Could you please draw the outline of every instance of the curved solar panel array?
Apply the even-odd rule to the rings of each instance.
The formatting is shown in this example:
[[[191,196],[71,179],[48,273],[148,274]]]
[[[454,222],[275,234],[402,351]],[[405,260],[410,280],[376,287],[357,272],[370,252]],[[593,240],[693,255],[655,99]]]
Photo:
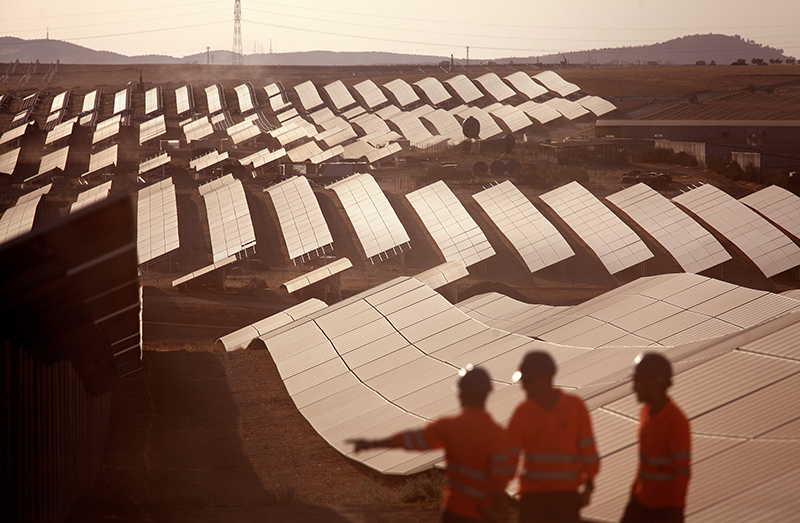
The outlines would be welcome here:
[[[730,255],[716,239],[699,224],[666,198],[645,184],[640,183],[606,197],[607,199],[625,213],[665,248],[676,260],[686,272],[698,273],[731,259]]]
[[[321,256],[332,249],[333,239],[316,198],[307,179],[303,177],[295,176],[268,188],[264,190],[269,193],[277,214],[282,233],[286,244],[289,257],[296,263],[300,260],[307,260],[313,257]]]
[[[468,267],[492,256],[495,252],[483,232],[461,203],[446,184],[441,180],[405,195],[407,199],[431,236],[446,261],[457,261]]]
[[[590,506],[585,508],[582,516],[604,521],[615,521],[626,504],[637,458],[636,427],[639,407],[631,391],[630,370],[633,359],[644,347],[589,349],[549,344],[488,327],[457,312],[445,299],[413,278],[399,278],[261,335],[296,406],[322,437],[343,454],[383,473],[408,474],[432,467],[442,459],[441,453],[412,453],[399,450],[375,450],[354,454],[347,438],[379,438],[458,411],[455,370],[469,363],[482,364],[496,381],[487,409],[503,425],[523,396],[520,387],[509,386],[509,379],[527,350],[549,350],[559,365],[555,383],[581,396],[590,407],[602,468]],[[710,340],[660,349],[675,363],[672,396],[688,415],[693,427],[693,474],[686,519],[705,520],[732,514],[725,496],[741,494],[757,508],[735,504],[758,517],[777,498],[781,505],[769,508],[781,514],[793,514],[793,485],[779,486],[800,471],[800,428],[794,411],[763,406],[785,404],[786,396],[794,394],[800,381],[800,352],[795,341],[800,334],[800,313],[791,313],[769,320],[760,319],[754,327]],[[708,279],[688,274],[656,276],[649,287],[674,288],[670,277],[696,282]],[[780,492],[764,498],[752,492],[773,486]]]
[[[79,193],[76,202],[73,203],[70,208],[70,213],[76,212],[99,201],[101,201],[107,198],[111,188],[112,181],[108,181],[88,190]]]
[[[553,343],[584,347],[639,346],[675,346],[704,340],[736,332],[800,309],[800,301],[765,291],[758,291],[697,275],[680,273],[641,278],[574,307],[553,307],[521,303],[508,297],[477,296],[459,303],[458,307],[471,316],[493,326]]]
[[[52,183],[19,197],[15,205],[5,210],[0,220],[0,243],[4,243],[28,232],[32,229],[37,207],[42,197],[49,192],[52,187]]]
[[[256,246],[256,239],[244,190],[241,181],[235,179],[229,174],[198,187],[205,201],[211,241],[213,261],[218,262],[252,248]]]
[[[327,186],[336,193],[367,257],[374,263],[390,255],[397,254],[409,248],[409,237],[402,224],[375,180],[368,174],[356,174]]]
[[[530,271],[535,272],[572,256],[574,252],[559,232],[510,181],[504,181],[472,196],[490,219],[517,251]]]
[[[137,208],[137,252],[139,265],[146,263],[179,248],[180,242],[175,188],[172,178],[168,178],[139,190]]]
[[[757,211],[771,221],[790,233],[796,238],[800,238],[800,197],[779,186],[772,185],[738,200]]]
[[[770,277],[800,265],[800,248],[778,229],[761,216],[733,197],[711,185],[706,184],[673,198],[673,201],[685,207],[729,240],[752,260],[765,276]]]
[[[541,195],[540,198],[555,211],[594,252],[609,272],[614,274],[653,257],[652,253],[633,230],[629,227],[587,190],[577,182],[572,182],[557,189]]]
[[[352,268],[352,264],[348,258],[340,258],[321,267],[320,267],[282,284],[281,286],[286,288],[287,292],[291,293],[309,286],[315,283],[339,274],[348,269]]]
[[[7,152],[0,154],[0,173],[10,175],[14,173],[19,157],[19,155],[22,147],[18,147]]]

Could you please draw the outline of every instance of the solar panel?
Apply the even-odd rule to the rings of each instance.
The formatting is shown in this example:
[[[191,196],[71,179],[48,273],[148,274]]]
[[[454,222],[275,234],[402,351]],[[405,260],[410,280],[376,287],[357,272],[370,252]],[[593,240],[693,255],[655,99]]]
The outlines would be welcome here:
[[[141,123],[139,129],[139,144],[140,146],[162,135],[166,134],[166,129],[165,116],[162,114],[150,120]]]
[[[112,114],[116,115],[125,111],[129,109],[130,104],[129,95],[129,89],[126,88],[116,93],[114,99],[114,109]]]
[[[0,137],[0,145],[8,143],[23,136],[27,131],[29,127],[34,122],[30,122],[30,123],[13,128],[3,133],[2,137]]]
[[[206,95],[209,114],[213,115],[223,110],[223,103],[221,87],[216,83],[205,88]]]
[[[185,124],[183,128],[184,133],[188,142],[201,140],[213,134],[214,130],[207,116],[203,116],[203,117]]]
[[[231,256],[218,262],[213,263],[174,280],[172,283],[172,287],[176,287],[199,277],[227,267],[232,264],[237,260],[237,256]]]
[[[239,107],[240,112],[243,114],[254,109],[255,107],[252,97],[250,87],[248,84],[242,84],[234,88],[237,96]]]
[[[118,134],[120,129],[121,116],[117,114],[108,119],[98,123],[93,134],[93,138],[92,143],[93,145]]]
[[[272,108],[273,112],[278,113],[286,109],[291,107],[291,103],[288,100],[282,86],[274,83],[264,87],[266,93],[269,98],[270,107]]]
[[[517,251],[531,272],[535,272],[572,256],[574,253],[566,241],[556,229],[510,181],[506,181],[473,195],[473,197],[491,220]]]
[[[503,101],[513,97],[515,93],[508,85],[503,82],[497,74],[489,72],[474,79],[474,82],[482,86],[485,91],[498,102],[503,102]]]
[[[256,137],[261,134],[261,129],[251,120],[245,120],[227,128],[226,131],[231,138],[233,143],[237,145],[245,141]]]
[[[176,106],[176,111],[179,116],[191,110],[192,106],[190,102],[189,95],[189,86],[181,86],[175,90]]]
[[[387,119],[397,126],[404,137],[410,142],[411,146],[423,149],[439,144],[448,140],[447,137],[433,135],[415,115],[409,112],[399,112],[387,118]]]
[[[160,95],[160,87],[153,87],[145,92],[145,115],[149,115],[156,112],[160,110],[161,106]]]
[[[342,146],[338,145],[322,151],[316,154],[309,157],[307,161],[315,165],[331,160],[338,157],[342,155],[344,151]]]
[[[447,90],[438,79],[432,77],[428,77],[418,81],[413,84],[421,89],[431,105],[436,106],[453,98]]]
[[[545,101],[544,104],[555,110],[569,120],[574,120],[591,113],[589,111],[576,102],[560,98],[552,98],[552,99]]]
[[[353,87],[359,94],[364,101],[364,103],[368,109],[372,110],[388,102],[388,100],[384,94],[376,84],[372,80],[368,79],[354,85]]]
[[[39,176],[50,172],[55,169],[65,170],[69,151],[69,146],[63,148],[43,156],[40,163],[39,169],[36,176]]]
[[[114,145],[102,151],[90,155],[89,168],[87,172],[81,176],[86,176],[111,165],[117,165],[118,157],[118,144],[114,144]]]
[[[77,200],[70,206],[70,213],[73,213],[98,202],[107,199],[112,185],[112,181],[108,181],[104,183],[78,194]]]
[[[229,158],[229,155],[227,151],[220,153],[214,149],[210,152],[193,159],[189,161],[190,167],[198,172],[220,163]]]
[[[98,107],[100,91],[96,89],[85,94],[83,99],[81,113],[87,113],[95,111]]]
[[[64,109],[68,93],[66,92],[62,92],[54,97],[51,106],[50,112],[51,114],[57,111]]]
[[[252,154],[240,160],[241,165],[245,165],[252,164],[253,168],[258,168],[280,159],[286,156],[286,150],[282,148],[271,152],[269,149],[265,149]]]
[[[15,205],[6,210],[0,218],[0,244],[5,243],[28,232],[32,229],[37,207],[42,197],[50,191],[52,183],[42,187],[20,197]]]
[[[578,86],[565,80],[555,72],[547,70],[534,75],[533,78],[543,84],[548,90],[558,93],[562,98],[581,90]]]
[[[330,99],[333,106],[337,111],[341,111],[351,106],[356,104],[356,101],[345,85],[341,80],[337,80],[324,86],[325,91]]]
[[[405,80],[399,79],[393,79],[382,86],[391,92],[400,107],[404,108],[418,101],[419,97],[412,87]]]
[[[800,265],[800,248],[776,227],[742,203],[712,185],[706,184],[673,198],[673,201],[685,207],[729,240],[757,265],[766,277],[770,277]]]
[[[419,117],[421,120],[427,122],[435,129],[437,134],[443,136],[447,137],[452,145],[458,144],[466,139],[463,133],[462,126],[452,114],[443,109],[436,109]]]
[[[464,104],[468,104],[477,100],[483,97],[483,95],[477,87],[464,75],[458,75],[456,76],[444,81],[444,83],[449,85]]]
[[[312,298],[279,312],[218,339],[218,342],[222,344],[226,351],[230,352],[236,350],[247,348],[253,340],[259,336],[279,328],[293,321],[312,313],[326,308],[327,304],[320,300]]]
[[[614,104],[602,98],[595,96],[588,95],[575,101],[586,109],[592,112],[595,116],[599,117],[607,114],[617,109]]]
[[[502,135],[503,131],[494,120],[490,114],[484,110],[476,107],[462,106],[450,110],[451,115],[452,114],[463,123],[467,118],[472,117],[476,118],[480,124],[479,138],[484,140],[493,138]]]
[[[230,173],[199,187],[200,192],[206,203],[208,222],[211,240],[213,261],[218,262],[247,250],[255,247],[256,240],[245,193],[241,181],[234,179]]]
[[[772,185],[742,198],[739,201],[754,209],[771,221],[790,233],[796,238],[800,238],[800,197],[781,187]]]
[[[514,88],[515,90],[532,100],[542,95],[547,93],[547,89],[540,84],[534,81],[527,73],[521,71],[517,71],[505,77],[505,80],[509,82]]]
[[[374,262],[376,257],[388,252],[394,252],[409,243],[409,238],[402,224],[375,180],[368,174],[356,174],[327,186],[336,193],[344,208],[345,212],[353,227],[366,256]]]
[[[56,126],[50,131],[48,133],[45,140],[45,145],[49,145],[70,136],[72,132],[77,119],[73,118]]]
[[[329,148],[346,142],[358,136],[352,126],[346,123],[344,128],[336,127],[318,134],[313,138],[318,142],[322,143],[325,147]]]
[[[302,258],[310,260],[311,254],[318,255],[323,254],[331,246],[333,239],[326,223],[318,202],[308,181],[305,177],[294,176],[284,181],[265,189],[269,193],[278,216],[280,226],[290,259],[297,260]]]
[[[496,103],[489,106],[484,109],[497,120],[502,123],[503,127],[511,133],[514,133],[532,125],[532,122],[525,112],[515,107]]]
[[[432,289],[436,289],[470,275],[465,265],[459,261],[448,261],[431,269],[422,272],[414,276],[414,278],[424,283]]]
[[[542,200],[554,210],[592,250],[612,275],[653,257],[651,252],[634,231],[623,222],[593,195],[576,181],[539,196]]]
[[[562,117],[562,114],[547,105],[530,100],[517,106],[517,108],[523,111],[532,119],[537,121],[542,124],[545,124]]]
[[[468,267],[496,254],[482,231],[447,185],[441,180],[405,195],[407,199],[429,233],[446,261],[457,261]]]
[[[144,161],[139,164],[138,174],[141,175],[162,166],[170,163],[171,159],[168,153],[164,152],[157,156]]]
[[[175,187],[171,178],[168,178],[139,190],[137,208],[137,253],[139,266],[177,249],[180,245]]]
[[[9,175],[13,174],[17,164],[21,148],[19,147],[10,151],[0,154],[0,173]]]
[[[296,93],[297,93],[301,105],[304,110],[309,111],[316,109],[324,104],[323,100],[320,97],[319,93],[313,83],[309,80],[294,87]]]
[[[321,281],[338,274],[352,267],[352,264],[348,258],[340,258],[328,264],[304,274],[298,277],[284,283],[281,286],[286,288],[287,292],[292,293],[309,286],[314,283]]]
[[[731,259],[730,255],[714,237],[700,225],[666,198],[648,186],[640,183],[611,195],[606,198],[625,213],[646,231],[670,253],[686,272],[698,273]]]
[[[28,116],[32,113],[32,109],[26,109],[16,114],[12,119],[11,123],[11,127],[15,127],[15,126],[20,124],[27,120]]]

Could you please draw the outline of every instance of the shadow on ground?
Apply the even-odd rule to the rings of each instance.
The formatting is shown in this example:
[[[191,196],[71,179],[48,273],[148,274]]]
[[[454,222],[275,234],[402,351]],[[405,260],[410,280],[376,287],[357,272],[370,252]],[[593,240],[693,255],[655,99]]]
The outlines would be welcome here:
[[[215,521],[350,521],[330,508],[304,504],[295,498],[293,487],[280,484],[265,488],[243,451],[238,432],[239,412],[227,383],[223,355],[187,351],[153,352],[144,352],[143,369],[125,380],[113,393],[109,437],[103,467],[98,484],[91,498],[77,503],[67,519],[71,523],[103,520],[192,522]]]

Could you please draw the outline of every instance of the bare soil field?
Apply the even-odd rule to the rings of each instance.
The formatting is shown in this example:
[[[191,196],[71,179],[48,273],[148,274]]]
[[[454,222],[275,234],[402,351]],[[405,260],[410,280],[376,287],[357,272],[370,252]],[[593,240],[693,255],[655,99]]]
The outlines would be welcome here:
[[[324,288],[315,287],[291,296],[279,285],[315,266],[296,267],[289,261],[269,196],[262,190],[276,180],[275,172],[256,177],[242,176],[258,242],[256,257],[231,269],[225,290],[202,278],[181,289],[172,288],[171,281],[210,262],[211,249],[204,201],[197,191],[198,181],[188,172],[188,155],[176,159],[166,172],[176,183],[181,248],[170,260],[151,264],[142,272],[144,355],[142,370],[128,377],[113,391],[110,435],[100,479],[93,495],[75,506],[68,521],[240,521],[429,522],[438,520],[438,498],[443,480],[438,472],[411,478],[382,477],[332,450],[295,408],[268,352],[249,350],[227,353],[214,343],[218,337],[312,297],[325,298]],[[509,244],[492,229],[471,196],[498,179],[472,177],[449,184],[489,238],[498,255],[472,268],[471,275],[457,283],[458,298],[495,290],[532,303],[574,305],[642,276],[679,271],[676,262],[658,245],[645,239],[656,258],[612,276],[582,242],[538,197],[555,186],[552,178],[519,187],[567,239],[577,256],[531,275]],[[427,168],[454,161],[461,170],[496,156],[463,151],[443,156],[419,153],[409,154],[403,166],[382,168],[373,173],[412,238],[412,251],[375,266],[365,259],[334,197],[320,185],[314,189],[332,233],[337,256],[348,256],[355,266],[341,276],[341,291],[343,299],[397,277],[414,275],[443,261],[402,196],[420,185]],[[218,81],[228,89],[250,80],[257,88],[277,80],[290,87],[308,79],[324,84],[340,78],[350,83],[369,77],[380,83],[399,76],[411,81],[434,74],[448,77],[438,69],[221,66],[61,66],[47,90],[73,89],[78,95],[100,87],[111,93],[142,77],[147,87],[160,84],[166,92],[188,82],[195,84],[195,99],[206,103],[201,88]],[[788,84],[800,80],[800,67],[716,67],[559,70],[589,93],[603,96],[680,97],[699,90],[739,90],[743,98],[730,103],[748,104],[745,86]],[[668,197],[699,181],[714,183],[738,197],[752,190],[699,170],[660,166],[588,166],[588,188],[599,197],[621,190],[620,174],[629,168],[668,170],[674,179]],[[737,259],[707,275],[755,288],[778,291],[799,286],[795,273],[768,280],[727,241],[722,243]],[[136,196],[135,164],[155,150],[138,150],[133,133],[121,136],[128,155],[121,159],[112,190]],[[37,223],[63,216],[81,189],[65,174],[40,206]],[[17,178],[0,182],[0,210],[8,207],[21,192]],[[521,144],[508,156],[525,165],[539,164],[535,152]],[[135,117],[142,119],[143,93],[134,94]],[[178,118],[168,112],[167,125],[175,133]],[[5,128],[13,113],[0,113],[0,128]],[[641,230],[622,216],[641,235]]]

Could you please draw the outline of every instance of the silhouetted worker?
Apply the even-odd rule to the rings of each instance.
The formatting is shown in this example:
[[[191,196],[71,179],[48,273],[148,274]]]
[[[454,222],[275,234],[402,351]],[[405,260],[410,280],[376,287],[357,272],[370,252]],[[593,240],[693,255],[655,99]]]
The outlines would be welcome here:
[[[508,429],[513,456],[515,452],[524,461],[519,480],[519,522],[544,522],[549,523],[580,522],[580,508],[588,504],[594,487],[593,481],[599,470],[599,462],[588,409],[580,398],[554,388],[552,383],[556,370],[555,362],[546,351],[533,351],[526,354],[513,380],[521,381],[528,398],[514,410]]]
[[[485,403],[492,386],[488,373],[481,368],[469,366],[458,382],[459,397],[463,411],[457,416],[443,418],[432,422],[423,428],[403,431],[387,438],[378,440],[357,439],[348,441],[355,445],[356,452],[373,448],[402,448],[421,451],[443,447],[445,452],[447,484],[444,493],[442,522],[447,523],[490,521],[504,494],[504,489],[514,472],[510,459],[507,434],[491,417],[485,409]]]
[[[667,389],[671,386],[672,370],[671,364],[663,355],[653,352],[645,352],[635,359],[633,385],[638,401],[644,403],[640,413],[639,428],[639,464],[636,478],[632,488],[631,497],[622,519],[624,523],[679,523],[684,521],[684,509],[690,475],[691,440],[689,423],[685,415],[672,401],[667,394]]]

